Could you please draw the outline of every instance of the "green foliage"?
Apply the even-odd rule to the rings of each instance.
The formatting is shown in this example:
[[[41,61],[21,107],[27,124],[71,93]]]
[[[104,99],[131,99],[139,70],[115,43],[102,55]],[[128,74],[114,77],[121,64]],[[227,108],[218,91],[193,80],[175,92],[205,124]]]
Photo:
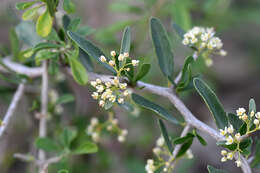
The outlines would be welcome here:
[[[207,142],[198,134],[196,130],[194,130],[193,133],[197,138],[202,145],[205,146],[207,145]]]
[[[254,99],[250,99],[249,102],[249,112],[248,114],[249,116],[252,111],[255,113],[256,113],[256,107],[255,100]]]
[[[124,30],[124,31],[121,43],[120,54],[127,53],[131,52],[130,51],[131,41],[131,32],[130,27],[126,27]]]
[[[235,143],[228,145],[226,145],[226,141],[218,141],[216,144],[219,146],[221,146],[230,150],[233,151],[237,149],[237,144]]]
[[[53,19],[48,11],[49,10],[45,10],[45,12],[41,15],[39,17],[36,24],[36,30],[38,35],[42,37],[46,37],[50,33],[52,29]]]
[[[64,0],[63,5],[63,9],[68,13],[74,13],[76,8],[75,7],[74,3],[70,0]]]
[[[14,59],[18,59],[19,52],[20,50],[20,46],[18,37],[16,33],[15,29],[11,29],[9,33],[9,37],[11,45],[11,49]]]
[[[228,126],[228,119],[223,107],[219,100],[215,94],[209,87],[207,84],[200,79],[199,78],[195,78],[194,81],[194,85],[197,91],[203,99],[204,101],[207,105],[215,120],[216,124],[219,129],[223,129]]]
[[[160,118],[158,121],[160,128],[161,132],[166,143],[169,151],[171,154],[173,151],[173,147],[170,139],[166,128],[162,120]]]
[[[209,172],[210,173],[227,173],[227,172],[223,170],[217,169],[209,165],[208,164],[207,168]]]
[[[60,151],[61,148],[59,146],[56,142],[51,139],[47,138],[37,138],[35,142],[36,147],[40,149],[44,150],[48,152],[56,152]]]
[[[238,116],[232,113],[228,113],[228,117],[229,123],[233,125],[234,129],[237,131],[239,131],[240,127],[243,125],[243,121],[241,119],[240,120]]]
[[[69,173],[69,171],[64,169],[60,170],[59,169],[58,173]]]
[[[194,134],[190,133],[187,134],[187,135],[183,137],[179,137],[174,139],[174,143],[175,145],[180,144],[186,143],[192,139],[192,141],[195,136]]]
[[[150,69],[151,65],[149,64],[142,64],[139,70],[138,69],[138,73],[137,73],[134,78],[134,82],[138,82],[137,81],[142,79],[143,77],[147,75]]]
[[[23,13],[22,18],[24,20],[31,20],[35,17],[37,13],[39,8],[41,7],[39,6],[37,6],[28,10]]]
[[[255,168],[260,168],[260,141],[258,138],[256,141],[255,148],[255,152],[254,156],[255,156],[251,164],[252,167]]]
[[[173,58],[173,54],[168,37],[168,36],[164,28],[159,19],[155,18],[151,18],[150,22],[151,34],[153,42],[155,49],[156,54],[158,59],[160,68],[164,75],[172,82],[173,82],[174,64]]]
[[[83,154],[87,154],[96,153],[98,150],[97,146],[96,145],[96,144],[90,142],[87,142],[80,144],[80,146],[79,146],[71,152],[73,153],[71,154],[79,155]]]
[[[172,123],[177,125],[181,125],[181,122],[180,122],[167,111],[167,110],[160,106],[150,101],[139,95],[133,93],[132,96],[133,101],[137,104],[143,107],[153,111],[161,118],[166,120]]]
[[[24,10],[30,7],[37,2],[35,1],[30,1],[26,2],[22,2],[16,3],[16,8],[19,10]]]
[[[191,146],[193,142],[193,138],[189,138],[185,143],[183,143],[177,155],[176,154],[176,158],[178,158],[184,155]]]
[[[68,103],[73,102],[75,98],[74,97],[72,94],[64,94],[58,98],[56,102],[56,104],[64,104]]]

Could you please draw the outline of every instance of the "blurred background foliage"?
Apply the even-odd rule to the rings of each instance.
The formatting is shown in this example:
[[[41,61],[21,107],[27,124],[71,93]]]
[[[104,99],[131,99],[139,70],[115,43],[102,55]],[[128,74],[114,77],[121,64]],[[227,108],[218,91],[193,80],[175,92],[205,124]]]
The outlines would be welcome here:
[[[216,28],[217,35],[221,38],[228,53],[225,58],[214,56],[214,64],[213,68],[207,68],[202,60],[199,59],[193,71],[202,73],[208,80],[218,95],[226,110],[234,112],[236,108],[246,106],[251,97],[255,97],[256,103],[260,103],[259,89],[260,85],[259,75],[260,69],[260,51],[259,47],[260,37],[260,0],[142,0],[74,0],[77,12],[70,17],[80,17],[88,37],[92,40],[107,53],[111,50],[119,51],[123,29],[128,25],[132,27],[132,42],[130,56],[152,64],[152,68],[144,81],[160,85],[167,85],[167,81],[163,78],[158,66],[150,37],[149,20],[151,16],[159,17],[166,27],[170,37],[175,56],[175,69],[180,69],[186,56],[191,54],[190,50],[181,45],[181,40],[173,30],[172,23],[176,23],[186,30],[197,25],[207,26]],[[125,144],[119,144],[114,136],[104,135],[97,154],[71,157],[51,166],[50,172],[56,172],[60,169],[66,168],[72,173],[109,173],[143,173],[146,160],[152,157],[152,149],[157,138],[160,134],[155,118],[149,110],[137,109],[133,112],[129,113],[117,107],[115,111],[121,126],[129,130],[129,135]],[[37,85],[41,81],[36,81],[27,92],[17,111],[13,125],[8,131],[8,136],[0,140],[0,173],[33,172],[34,168],[12,157],[13,153],[35,153],[35,148],[32,143],[37,135],[36,129],[38,125],[33,113],[27,109],[33,105],[32,101],[37,97],[38,90]],[[76,102],[66,104],[64,114],[60,115],[52,115],[49,124],[49,130],[54,136],[59,133],[64,126],[72,126],[77,128],[79,132],[78,139],[86,138],[85,129],[91,117],[96,116],[102,119],[108,115],[100,109],[90,96],[89,88],[77,85],[69,76],[67,80],[50,86],[60,93],[73,93]],[[203,148],[197,141],[193,144],[192,149],[195,157],[191,160],[181,160],[176,169],[177,173],[187,172],[202,173],[207,172],[206,168],[207,164],[233,172],[240,172],[232,163],[221,164],[219,154],[220,148],[216,147],[215,141],[206,135],[208,146]],[[20,23],[21,13],[15,9],[15,4],[19,0],[0,0],[0,56],[3,57],[11,53],[11,44],[16,44],[17,40],[10,40],[8,35],[12,34],[11,30]],[[181,95],[187,105],[198,118],[213,126],[213,122],[206,107],[198,96],[192,90]],[[0,117],[4,114],[16,86],[0,80]],[[146,95],[170,110],[176,117],[181,118],[178,112],[165,100],[154,95]],[[181,130],[170,125],[170,135],[174,136],[179,134]],[[33,32],[28,28],[21,28],[25,32]],[[102,72],[101,68],[96,66],[96,72]],[[55,81],[55,76],[51,76],[51,81]],[[35,43],[39,38],[34,38]]]

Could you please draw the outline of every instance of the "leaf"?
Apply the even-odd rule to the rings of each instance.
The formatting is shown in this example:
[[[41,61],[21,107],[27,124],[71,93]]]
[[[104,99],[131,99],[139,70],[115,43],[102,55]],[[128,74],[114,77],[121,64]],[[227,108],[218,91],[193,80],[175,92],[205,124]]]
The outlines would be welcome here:
[[[9,33],[9,41],[10,39],[12,53],[15,59],[19,58],[18,57],[20,48],[18,36],[17,35],[15,29],[11,29]]]
[[[37,2],[35,1],[31,1],[27,2],[20,2],[16,3],[16,8],[19,10],[24,10],[30,7]]]
[[[134,110],[134,109],[133,105],[126,101],[122,104],[119,104],[118,102],[119,107],[120,106],[124,109],[129,112],[133,112]]]
[[[96,144],[89,142],[85,142],[82,144],[74,150],[73,149],[72,154],[80,155],[83,154],[87,154],[96,153],[98,150],[98,148]]]
[[[49,35],[48,34],[51,32],[53,21],[53,19],[49,13],[48,10],[44,10],[46,11],[38,18],[36,25],[36,30],[37,34],[41,36],[41,37],[45,37]]]
[[[255,152],[254,156],[255,156],[251,164],[251,167],[256,168],[260,168],[260,140],[258,139],[257,138],[255,148]]]
[[[121,45],[120,54],[127,53],[131,52],[130,51],[131,39],[131,31],[129,26],[127,26],[124,30],[123,36],[121,41]]]
[[[58,57],[58,52],[52,52],[48,50],[44,49],[42,50],[37,52],[37,54],[35,56],[36,64],[39,64],[42,60],[53,59]]]
[[[242,151],[250,146],[253,142],[254,141],[250,138],[246,138],[248,139],[244,139],[244,140],[240,142],[239,147]]]
[[[184,91],[188,86],[189,88],[189,85],[192,79],[192,73],[190,67],[190,65],[193,61],[194,63],[194,60],[192,56],[188,56],[190,57],[187,57],[185,61],[183,66],[181,78],[177,86],[176,90],[177,92]]]
[[[59,169],[58,173],[69,173],[69,171],[64,169],[60,170]]]
[[[151,65],[149,64],[143,64],[137,74],[134,78],[134,80],[135,82],[141,79],[149,72]]]
[[[79,35],[73,32],[69,31],[68,30],[68,34],[71,39],[83,50],[100,63],[109,70],[114,73],[116,73],[114,69],[112,67],[107,64],[100,61],[99,57],[100,58],[101,54],[102,55],[106,56],[105,55],[101,50],[92,43],[89,41],[83,38]]]
[[[70,0],[64,0],[63,5],[63,9],[68,13],[74,13],[75,11],[75,7],[74,3]]]
[[[250,114],[253,110],[255,114],[256,112],[256,107],[255,100],[251,98],[249,101],[249,111],[248,115],[250,115]]]
[[[180,144],[182,144],[188,142],[189,140],[194,138],[195,136],[193,134],[189,133],[187,135],[183,137],[179,137],[174,139],[174,143],[175,145]]]
[[[39,8],[39,6],[29,9],[23,13],[22,18],[22,19],[26,21],[27,20],[32,20],[37,13]]]
[[[55,2],[55,0],[46,0],[47,8],[51,16],[53,17],[55,13],[57,5],[58,5],[58,2]]]
[[[205,146],[207,145],[207,142],[198,134],[196,130],[194,130],[193,133],[197,138],[202,145]]]
[[[209,165],[208,164],[207,168],[209,172],[210,173],[227,173],[227,172],[223,170],[217,169]]]
[[[80,18],[76,18],[74,19],[70,22],[70,23],[68,27],[68,30],[75,32],[80,24],[81,20]]]
[[[228,115],[229,123],[233,125],[234,129],[237,131],[239,131],[240,127],[243,125],[243,121],[239,119],[240,118],[236,115],[232,113],[228,113]]]
[[[92,72],[93,72],[94,67],[92,62],[88,54],[80,48],[79,49],[79,60],[86,69],[87,71]]]
[[[189,149],[192,144],[193,140],[193,138],[190,138],[187,142],[182,145],[177,155],[176,154],[176,158],[178,158],[185,154],[188,149]]]
[[[67,31],[69,26],[71,22],[71,20],[69,16],[65,14],[62,18],[62,23],[65,30]]]
[[[160,128],[161,132],[166,143],[169,151],[171,154],[173,151],[173,147],[170,139],[166,128],[162,120],[160,118],[158,121]]]
[[[174,63],[173,58],[174,58],[169,41],[168,36],[163,26],[159,20],[160,19],[155,18],[151,18],[150,22],[151,32],[153,42],[155,49],[156,54],[158,59],[160,68],[164,75],[168,77],[172,82],[173,78],[174,69]]]
[[[177,125],[181,125],[181,122],[180,122],[167,111],[167,110],[160,106],[150,101],[139,95],[133,93],[132,96],[133,101],[137,104],[143,107],[153,111],[159,115],[159,117],[164,119],[172,123]]]
[[[75,138],[76,138],[77,134],[78,133],[76,129],[70,128],[65,128],[60,138],[61,138],[61,141],[64,146],[68,148],[70,147],[70,145]]]
[[[248,124],[244,123],[243,124],[239,129],[239,133],[242,135],[246,134],[247,130],[247,125]]]
[[[82,85],[86,85],[88,80],[88,76],[86,70],[82,64],[75,58],[68,58],[72,73],[73,77],[78,84]]]
[[[195,78],[193,82],[195,87],[197,91],[203,99],[208,107],[214,118],[217,126],[219,129],[223,129],[228,126],[228,119],[223,107],[219,100],[215,94],[209,87],[207,84],[200,79],[199,78]]]
[[[174,22],[172,25],[172,26],[180,38],[183,39],[184,38],[184,34],[186,33],[181,27]]]
[[[65,94],[61,96],[60,96],[56,102],[56,104],[63,104],[71,102],[75,101],[74,100],[74,96],[71,94]]]
[[[51,152],[56,151],[56,152],[60,150],[60,148],[56,142],[51,139],[47,138],[37,138],[35,142],[36,147],[39,149],[46,150],[44,151]]]
[[[237,148],[237,144],[235,143],[228,145],[226,145],[226,141],[218,141],[216,144],[219,146],[221,146],[228,149],[233,151]]]
[[[34,53],[35,53],[40,50],[45,49],[56,48],[57,49],[62,47],[62,46],[57,44],[46,42],[42,42],[44,43],[40,43],[36,45],[33,49]]]
[[[109,4],[109,8],[110,10],[118,13],[118,12],[123,13],[131,13],[140,14],[142,13],[142,9],[141,8],[137,6],[129,5],[128,3],[122,2],[116,2],[112,3],[110,6]]]

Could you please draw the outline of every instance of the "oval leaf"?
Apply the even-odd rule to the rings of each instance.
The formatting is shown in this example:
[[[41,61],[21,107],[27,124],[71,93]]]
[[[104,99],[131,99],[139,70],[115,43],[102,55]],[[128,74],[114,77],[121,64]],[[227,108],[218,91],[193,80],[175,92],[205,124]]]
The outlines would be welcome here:
[[[34,19],[32,18],[36,15],[39,8],[40,7],[35,7],[30,9],[29,9],[23,13],[22,18],[22,19],[26,21],[27,20],[29,20]]]
[[[255,100],[251,98],[249,101],[249,114],[248,112],[249,116],[251,112],[254,111],[255,114],[256,112],[256,107]]]
[[[114,73],[116,73],[114,69],[112,67],[107,64],[100,61],[100,56],[103,55],[105,56],[103,52],[97,47],[94,44],[75,33],[70,31],[68,31],[68,34],[71,39],[83,50],[98,61],[100,63],[109,70]]]
[[[203,99],[208,107],[214,118],[217,126],[219,129],[223,129],[228,126],[228,119],[223,107],[219,100],[215,94],[209,87],[207,84],[200,79],[199,78],[195,78],[193,82],[194,82],[194,85],[197,91]]]
[[[229,123],[233,125],[234,129],[237,131],[239,131],[240,127],[243,125],[243,121],[240,119],[239,118],[237,115],[230,113],[228,113],[228,117]]]
[[[133,93],[132,96],[133,101],[137,104],[143,107],[153,111],[159,115],[159,117],[164,119],[174,124],[179,125],[181,124],[177,119],[170,114],[167,110],[160,106],[150,101],[139,95]]]
[[[51,32],[53,20],[47,9],[46,10],[38,19],[36,24],[36,28],[37,34],[41,36],[42,37],[46,37]]]
[[[149,72],[151,65],[149,64],[143,64],[135,77],[134,81],[136,82],[137,81],[141,79]]]
[[[58,150],[60,149],[56,142],[51,139],[47,138],[37,138],[35,142],[36,147],[40,149],[44,150],[48,152],[56,151],[60,151]]]
[[[130,27],[127,26],[124,30],[123,36],[122,38],[121,45],[120,54],[127,53],[129,53],[130,49],[131,39],[131,34]]]
[[[75,11],[75,5],[70,1],[72,0],[64,0],[63,5],[63,9],[68,13],[74,13]]]
[[[170,153],[174,152],[173,151],[173,147],[170,139],[166,128],[162,120],[159,119],[158,123],[159,122],[160,129],[164,139],[167,145],[167,147]]]
[[[84,142],[84,143],[79,146],[79,147],[72,151],[72,153],[77,155],[84,154],[96,153],[98,150],[98,148],[96,144],[89,142]]]
[[[150,23],[151,30],[151,34],[153,42],[155,49],[156,54],[158,59],[160,68],[164,75],[168,77],[169,79],[173,79],[174,65],[174,63],[173,58],[174,58],[169,41],[168,36],[163,26],[159,20],[160,19],[155,18],[151,18]]]
[[[68,58],[69,60],[70,65],[72,72],[73,77],[76,81],[78,84],[83,85],[87,84],[88,78],[88,76],[86,70],[82,64],[75,58]]]
[[[16,3],[16,8],[19,10],[24,10],[30,7],[34,4],[36,3],[36,1],[33,1],[29,2],[22,2]]]
[[[209,165],[208,164],[207,168],[209,172],[210,173],[227,173],[227,172],[223,170],[217,169]]]

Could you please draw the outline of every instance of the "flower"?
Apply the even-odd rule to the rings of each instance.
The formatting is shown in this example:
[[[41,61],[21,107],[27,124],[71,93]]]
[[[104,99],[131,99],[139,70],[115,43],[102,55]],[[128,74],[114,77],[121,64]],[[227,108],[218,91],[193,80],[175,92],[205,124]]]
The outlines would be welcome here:
[[[91,95],[93,98],[93,99],[97,100],[99,95],[97,92],[93,92],[93,94]]]
[[[256,118],[259,119],[260,119],[260,112],[257,112],[255,115]]]
[[[94,87],[98,86],[97,85],[97,82],[95,81],[91,81],[90,84]]]
[[[242,136],[241,135],[240,133],[236,133],[235,136],[236,140],[240,140],[238,139]]]
[[[111,51],[110,54],[110,55],[114,57],[115,55],[116,57],[116,52],[115,51]]]
[[[227,160],[227,158],[226,157],[222,157],[221,160],[221,162],[226,162]]]
[[[161,152],[161,149],[159,147],[155,147],[153,150],[153,153],[157,155]]]
[[[229,135],[226,139],[226,145],[229,145],[233,143],[234,141],[232,137],[232,136]]]
[[[157,139],[156,144],[158,147],[162,147],[164,145],[164,141],[165,142],[163,137],[161,137]]]
[[[97,118],[95,117],[91,119],[91,124],[92,126],[96,126],[98,123],[99,122]]]
[[[237,166],[237,167],[241,167],[242,163],[241,160],[239,160],[235,161],[235,162]]]
[[[236,110],[236,112],[238,116],[243,116],[241,115],[245,114],[246,110],[243,108],[238,108],[240,109]]]
[[[102,62],[106,62],[106,60],[105,56],[101,55],[100,58],[101,63]]]
[[[253,123],[257,126],[258,124],[259,126],[259,120],[257,119],[255,119]]]
[[[127,83],[120,83],[119,85],[120,89],[126,89],[127,85]]]
[[[248,117],[245,113],[242,117],[242,120],[246,121],[248,118]]]
[[[227,128],[226,126],[224,130],[222,129],[220,129],[220,133],[223,137],[224,136],[227,134]]]
[[[154,172],[156,168],[154,165],[154,161],[152,159],[148,159],[147,162],[146,166],[145,167],[145,171],[146,169],[147,173],[154,173]]]
[[[119,62],[120,61],[123,61],[124,59],[124,55],[122,54],[121,53],[118,57]]]
[[[129,57],[129,53],[127,52],[126,51],[123,55],[125,56],[123,57],[127,57],[125,58]]]
[[[104,100],[100,100],[99,102],[99,106],[104,107],[105,103],[105,101]]]
[[[253,111],[250,112],[250,117],[253,117],[255,114],[255,112]]]
[[[115,64],[116,63],[112,60],[110,60],[109,63],[110,66],[114,66]]]
[[[132,60],[132,64],[133,66],[137,66],[139,64],[139,60]]]
[[[221,153],[222,157],[223,156],[227,155],[227,151],[226,150],[222,150]]]
[[[194,157],[192,152],[191,149],[188,149],[186,152],[187,157],[188,159],[192,159]]]
[[[123,102],[124,104],[124,99],[122,98],[118,98],[118,103],[122,104]]]
[[[232,160],[234,155],[232,152],[229,152],[227,155],[227,159]]]
[[[125,140],[125,136],[121,135],[119,136],[118,137],[118,141],[120,142],[124,142]]]
[[[234,131],[233,125],[231,125],[229,126],[227,132],[228,130],[228,133],[232,134]]]

